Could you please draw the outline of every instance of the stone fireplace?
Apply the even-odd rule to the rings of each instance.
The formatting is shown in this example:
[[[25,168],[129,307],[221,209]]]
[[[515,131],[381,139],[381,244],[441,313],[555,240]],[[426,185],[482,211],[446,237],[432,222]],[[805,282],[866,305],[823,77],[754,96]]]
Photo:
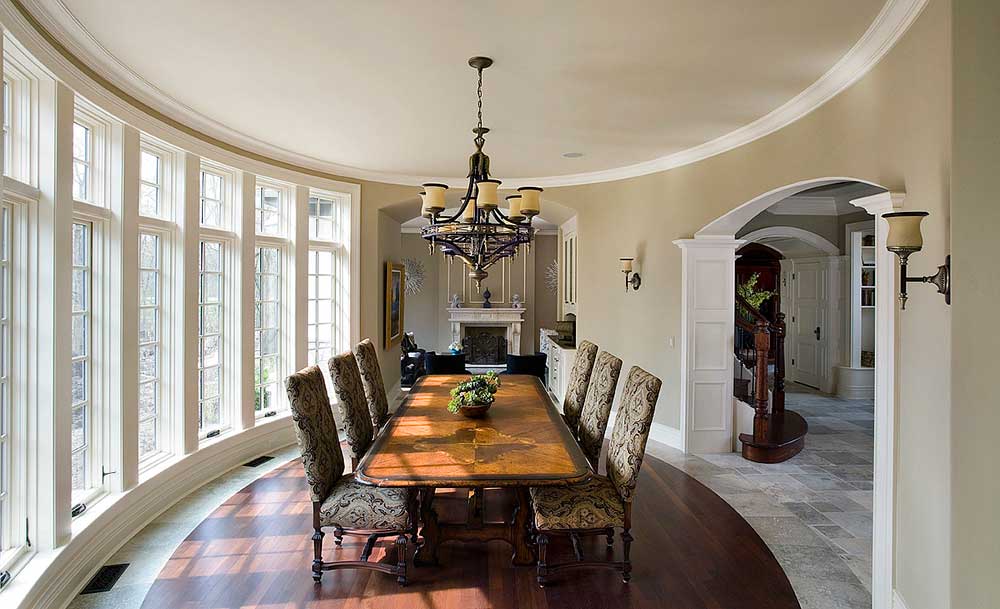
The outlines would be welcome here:
[[[465,350],[468,365],[484,364],[504,365],[507,354],[520,355],[521,329],[525,308],[448,308],[452,342],[460,342]],[[483,358],[495,361],[476,361]]]

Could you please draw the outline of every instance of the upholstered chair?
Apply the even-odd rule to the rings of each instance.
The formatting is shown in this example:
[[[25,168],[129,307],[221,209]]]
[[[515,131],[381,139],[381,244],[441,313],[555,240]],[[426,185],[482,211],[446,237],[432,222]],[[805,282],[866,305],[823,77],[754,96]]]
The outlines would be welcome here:
[[[606,476],[595,475],[583,483],[566,487],[542,487],[530,489],[533,511],[533,528],[538,549],[537,580],[540,586],[544,586],[550,573],[563,569],[578,567],[607,566],[621,570],[623,581],[627,582],[631,579],[630,545],[633,539],[630,533],[632,504],[658,395],[661,387],[661,380],[634,365],[627,376],[606,459]],[[614,528],[622,528],[623,558],[621,562],[607,562],[585,561],[580,549],[579,536],[606,534],[609,551],[612,545]],[[577,558],[575,562],[553,565],[547,563],[547,545],[551,535],[569,535]]]
[[[374,428],[362,385],[361,375],[354,354],[349,351],[333,357],[329,361],[329,369],[336,395],[338,399],[337,405],[352,454],[352,470],[355,470],[374,440]]]
[[[370,569],[396,575],[398,583],[405,586],[407,570],[407,534],[416,532],[415,502],[408,489],[382,488],[361,484],[352,475],[344,473],[345,466],[336,424],[329,403],[324,379],[319,368],[313,365],[286,378],[286,388],[312,502],[314,558],[311,569],[314,581],[320,582],[324,571],[346,568]],[[359,560],[323,562],[323,528],[333,528],[339,547],[344,535],[368,538]],[[395,536],[396,563],[369,563],[368,559],[378,538]]]
[[[576,436],[578,430],[579,420],[588,389],[592,371],[598,352],[598,347],[589,341],[583,341],[578,344],[575,357],[563,402],[563,419]]]
[[[366,338],[355,346],[354,352],[359,368],[364,391],[373,426],[376,434],[389,418],[389,407],[376,349],[371,340]]]
[[[607,352],[601,352],[596,360],[581,414],[578,433],[578,442],[596,474],[598,468],[599,459],[622,366],[622,360]]]

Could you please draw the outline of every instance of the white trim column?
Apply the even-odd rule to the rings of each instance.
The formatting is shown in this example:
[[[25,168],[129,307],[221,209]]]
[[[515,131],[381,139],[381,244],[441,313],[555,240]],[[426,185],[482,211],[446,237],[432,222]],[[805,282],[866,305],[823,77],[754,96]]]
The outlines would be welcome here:
[[[292,263],[289,278],[292,284],[289,293],[293,295],[290,335],[293,349],[290,357],[291,372],[300,370],[308,366],[308,337],[307,333],[308,313],[308,298],[307,279],[309,242],[309,203],[310,189],[305,186],[294,186],[293,191],[292,207],[289,214],[290,222],[289,233]]]
[[[872,598],[874,607],[891,607],[893,599],[894,529],[894,475],[897,374],[895,358],[899,346],[896,331],[898,320],[897,294],[899,273],[897,256],[886,249],[887,222],[882,218],[883,214],[902,208],[906,193],[883,193],[850,201],[875,217],[876,277],[876,300],[875,436],[873,507],[873,559]]]
[[[735,267],[736,251],[746,240],[722,237],[703,237],[673,241],[682,251],[681,388],[681,450],[690,453],[710,453],[731,452],[733,443],[733,368]]]
[[[180,196],[176,198],[180,205],[177,217],[179,230],[180,252],[180,263],[177,267],[180,274],[182,287],[175,300],[180,303],[175,309],[180,319],[178,325],[179,348],[175,350],[175,361],[182,372],[179,378],[181,383],[179,404],[182,426],[180,454],[189,454],[199,449],[198,411],[199,406],[198,363],[200,345],[199,336],[199,243],[200,221],[200,158],[196,155],[185,152],[180,154]]]
[[[238,300],[239,335],[235,340],[240,347],[232,360],[238,371],[234,378],[239,379],[238,386],[234,388],[238,411],[234,413],[233,427],[242,430],[252,429],[256,424],[254,384],[255,374],[254,345],[255,255],[256,240],[255,201],[256,175],[247,171],[236,172],[235,195],[233,199],[234,230],[239,236],[238,252],[236,268],[239,281]]]

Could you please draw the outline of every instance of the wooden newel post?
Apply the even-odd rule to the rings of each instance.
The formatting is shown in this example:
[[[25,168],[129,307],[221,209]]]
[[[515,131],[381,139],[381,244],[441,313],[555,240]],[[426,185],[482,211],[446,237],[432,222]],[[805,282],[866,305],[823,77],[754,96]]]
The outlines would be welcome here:
[[[754,438],[762,438],[766,431],[766,421],[768,414],[768,356],[771,338],[768,323],[763,320],[757,320],[754,329],[754,343],[756,354],[756,366],[754,384],[755,415],[754,420]]]
[[[778,312],[775,324],[775,364],[773,398],[772,412],[782,412],[785,408],[785,348],[784,343],[786,335],[786,330],[785,313]]]

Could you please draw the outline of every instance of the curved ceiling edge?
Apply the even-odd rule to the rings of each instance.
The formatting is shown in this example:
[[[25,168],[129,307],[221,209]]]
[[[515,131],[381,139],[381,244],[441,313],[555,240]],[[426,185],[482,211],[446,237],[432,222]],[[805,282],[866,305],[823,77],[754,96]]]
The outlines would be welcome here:
[[[404,185],[416,185],[429,180],[442,181],[440,177],[388,173],[332,163],[269,144],[232,129],[188,107],[163,92],[121,63],[89,33],[60,0],[4,0],[11,4],[37,33],[75,68],[130,106],[206,143],[261,162],[325,179],[357,179]],[[776,131],[811,113],[862,77],[892,48],[922,11],[928,0],[887,0],[878,15],[857,43],[832,67],[809,87],[781,106],[752,122],[718,138],[670,155],[631,165],[586,173],[517,178],[544,187],[569,186],[614,181],[656,173],[696,162],[745,145]],[[466,178],[455,177],[443,180],[451,186],[464,185]]]

